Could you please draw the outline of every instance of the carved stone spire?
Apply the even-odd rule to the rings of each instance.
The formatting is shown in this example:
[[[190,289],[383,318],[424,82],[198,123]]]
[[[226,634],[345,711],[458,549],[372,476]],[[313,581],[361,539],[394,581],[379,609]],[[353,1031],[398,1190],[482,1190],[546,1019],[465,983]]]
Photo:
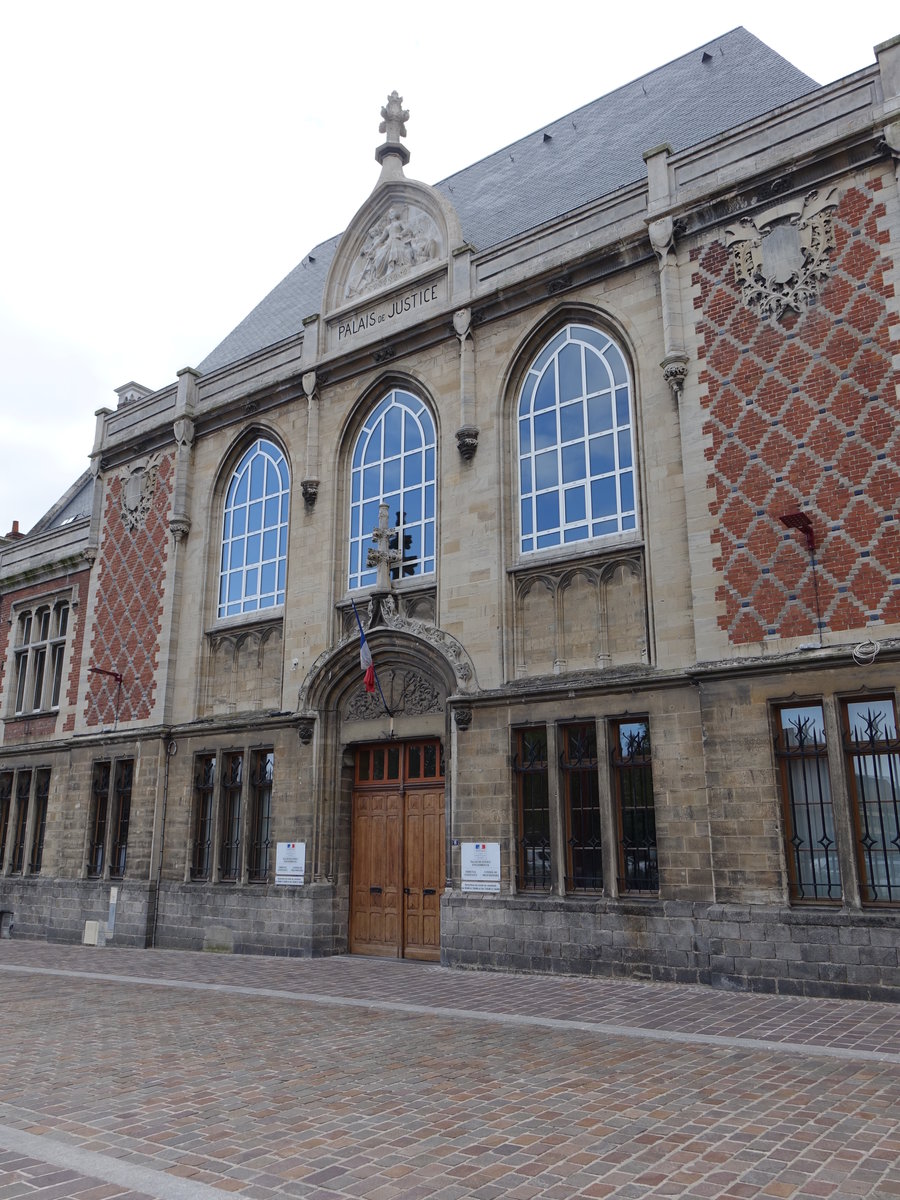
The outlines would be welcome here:
[[[390,539],[396,535],[397,531],[395,527],[388,527],[389,509],[387,504],[381,503],[379,507],[379,527],[373,531],[372,539],[377,545],[368,549],[367,567],[377,567],[376,587],[380,593],[391,590],[390,567],[402,561],[402,552],[398,549],[390,548]]]
[[[410,154],[406,147],[400,143],[400,138],[407,136],[405,123],[409,118],[409,111],[402,108],[402,98],[395,89],[388,97],[386,105],[381,109],[382,120],[378,131],[386,135],[386,141],[374,151],[376,159],[382,166],[383,175],[388,172],[402,176],[402,168],[409,162]]]

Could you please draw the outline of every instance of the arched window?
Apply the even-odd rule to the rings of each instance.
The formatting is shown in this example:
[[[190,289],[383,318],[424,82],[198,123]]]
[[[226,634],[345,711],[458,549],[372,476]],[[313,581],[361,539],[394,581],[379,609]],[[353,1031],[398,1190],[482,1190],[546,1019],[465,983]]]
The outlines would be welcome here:
[[[390,568],[393,579],[433,573],[435,569],[435,433],[433,420],[424,403],[406,391],[395,389],[382,399],[370,413],[356,440],[352,456],[351,489],[349,589],[359,589],[376,583],[376,570],[367,566],[368,549],[372,544],[372,533],[378,526],[379,504],[386,503],[389,509],[389,525],[397,530],[388,547],[401,550],[402,560]]]
[[[248,449],[237,464],[227,489],[223,525],[218,610],[218,617],[223,618],[284,604],[290,482],[287,464],[281,451],[269,440],[260,437]]]
[[[542,348],[527,373],[518,404],[520,511],[520,546],[523,553],[632,530],[636,527],[631,389],[628,370],[621,350],[604,334],[585,325],[568,325]]]

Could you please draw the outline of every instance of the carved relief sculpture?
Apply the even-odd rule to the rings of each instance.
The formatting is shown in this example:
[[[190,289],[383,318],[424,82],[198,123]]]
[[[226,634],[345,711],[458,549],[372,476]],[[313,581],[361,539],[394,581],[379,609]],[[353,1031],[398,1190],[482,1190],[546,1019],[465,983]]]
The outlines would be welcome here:
[[[434,219],[422,209],[409,205],[393,204],[370,228],[364,236],[357,259],[350,272],[344,296],[349,299],[372,290],[387,282],[400,279],[422,264],[438,257],[440,244],[440,234]]]
[[[135,530],[143,524],[150,513],[156,489],[159,460],[157,454],[144,462],[125,468],[122,474],[121,503],[121,514],[123,523],[129,530]]]
[[[745,303],[763,318],[779,318],[787,308],[799,312],[816,298],[820,285],[830,274],[829,254],[836,249],[831,216],[838,203],[837,189],[833,187],[821,194],[815,189],[802,198],[796,197],[774,206],[756,218],[743,217],[738,226],[726,231],[727,243],[732,251],[736,279],[742,290]]]

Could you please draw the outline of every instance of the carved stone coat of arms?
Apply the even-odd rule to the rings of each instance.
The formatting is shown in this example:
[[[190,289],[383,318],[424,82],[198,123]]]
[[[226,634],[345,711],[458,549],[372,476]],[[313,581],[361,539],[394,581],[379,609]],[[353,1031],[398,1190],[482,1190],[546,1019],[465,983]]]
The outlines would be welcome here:
[[[762,317],[778,319],[787,308],[799,312],[816,299],[820,285],[830,274],[830,255],[835,249],[832,214],[837,205],[836,187],[821,193],[814,189],[805,196],[786,200],[755,217],[743,217],[738,226],[726,230],[727,244],[732,252],[736,281],[740,285],[745,303]]]

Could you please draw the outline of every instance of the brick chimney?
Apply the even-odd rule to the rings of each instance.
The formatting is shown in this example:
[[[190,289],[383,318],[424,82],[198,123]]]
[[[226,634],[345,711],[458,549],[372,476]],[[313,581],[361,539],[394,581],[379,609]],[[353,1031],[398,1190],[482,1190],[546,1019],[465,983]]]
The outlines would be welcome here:
[[[4,535],[5,538],[11,540],[17,540],[22,538],[26,535],[19,530],[19,522],[15,519],[12,523],[12,527],[10,531]]]

